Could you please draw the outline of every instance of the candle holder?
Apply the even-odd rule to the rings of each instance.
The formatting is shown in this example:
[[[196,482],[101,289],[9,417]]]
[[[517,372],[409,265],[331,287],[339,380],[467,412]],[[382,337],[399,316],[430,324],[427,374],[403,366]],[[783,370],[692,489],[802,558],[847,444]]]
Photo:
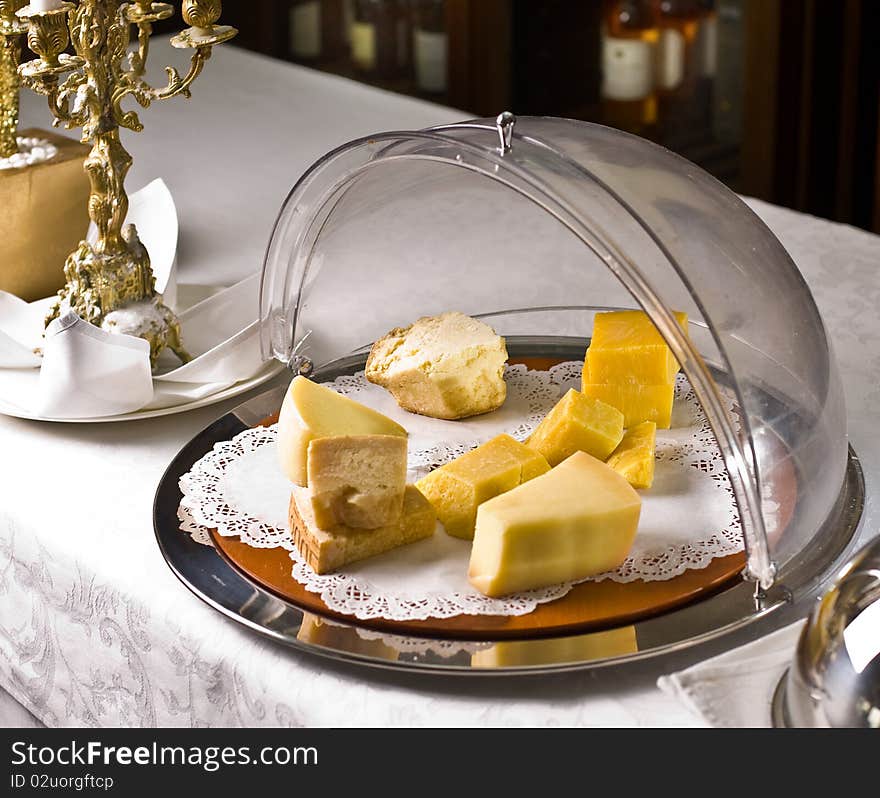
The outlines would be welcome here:
[[[69,44],[68,23],[68,12],[75,7],[73,3],[62,2],[57,9],[41,12],[29,11],[29,5],[18,12],[19,16],[29,21],[27,36],[28,47],[41,58],[28,62],[18,67],[22,77],[37,76],[60,75],[82,66],[82,59],[69,56],[63,52]]]
[[[135,110],[123,111],[122,102],[130,96],[142,107],[180,95],[190,97],[190,86],[200,74],[215,45],[230,39],[238,32],[232,27],[215,25],[221,13],[221,0],[189,0],[183,3],[183,19],[191,26],[172,39],[173,46],[194,50],[186,76],[167,66],[168,84],[156,89],[144,80],[153,22],[170,17],[174,9],[167,3],[111,0],[83,0],[48,11],[37,11],[28,5],[17,14],[28,23],[28,45],[39,57],[18,67],[23,84],[46,97],[56,125],[82,129],[81,141],[92,145],[84,166],[90,182],[89,215],[98,232],[94,244],[83,240],[64,264],[66,283],[47,318],[47,323],[69,308],[86,320],[106,330],[138,336],[148,340],[152,364],[167,346],[183,363],[190,359],[182,344],[179,321],[157,293],[149,256],[133,225],[125,223],[129,202],[123,183],[133,160],[120,141],[120,127],[139,132],[144,128]],[[132,24],[139,30],[137,48],[129,54]],[[69,38],[76,56],[64,54]]]

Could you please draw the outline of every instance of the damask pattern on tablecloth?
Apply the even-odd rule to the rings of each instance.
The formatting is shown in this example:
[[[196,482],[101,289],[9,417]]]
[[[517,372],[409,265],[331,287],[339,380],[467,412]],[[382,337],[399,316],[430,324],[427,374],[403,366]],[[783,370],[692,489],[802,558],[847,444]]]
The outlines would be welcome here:
[[[121,591],[98,581],[75,563],[61,562],[16,524],[0,520],[0,684],[47,726],[302,726],[296,710],[284,702],[267,700],[265,685],[253,685],[253,677],[232,657],[225,659],[208,658],[202,654],[203,643],[184,633],[169,616],[155,617],[148,606],[133,601]]]

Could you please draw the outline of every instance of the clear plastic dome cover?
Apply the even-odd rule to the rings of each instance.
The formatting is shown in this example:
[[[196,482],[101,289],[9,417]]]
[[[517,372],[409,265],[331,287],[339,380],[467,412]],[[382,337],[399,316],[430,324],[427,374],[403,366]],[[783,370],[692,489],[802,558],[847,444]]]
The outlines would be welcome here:
[[[738,504],[748,558],[748,575],[767,587],[812,546],[822,546],[822,526],[833,510],[843,483],[847,452],[845,412],[837,369],[822,320],[801,274],[775,236],[735,194],[691,163],[643,139],[597,125],[564,119],[525,117],[505,129],[488,119],[420,131],[389,132],[354,141],[326,155],[301,178],[283,205],[267,251],[260,294],[263,356],[295,364],[305,357],[317,368],[368,347],[378,337],[423,315],[455,310],[487,318],[501,335],[589,336],[596,309],[644,308],[674,352],[704,408],[721,449]],[[679,328],[672,313],[681,309],[690,315],[689,336]],[[793,512],[779,514],[781,490]],[[723,398],[733,391],[736,410]]]

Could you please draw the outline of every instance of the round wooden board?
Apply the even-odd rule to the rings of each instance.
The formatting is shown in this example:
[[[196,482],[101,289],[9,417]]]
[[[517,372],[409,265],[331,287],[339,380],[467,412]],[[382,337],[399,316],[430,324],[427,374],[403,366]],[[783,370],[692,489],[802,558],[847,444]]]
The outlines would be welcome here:
[[[218,551],[235,569],[268,591],[308,612],[392,633],[461,639],[529,639],[553,635],[585,633],[634,623],[706,597],[739,579],[746,562],[745,552],[715,559],[705,568],[689,570],[680,576],[666,581],[617,583],[608,580],[578,584],[562,598],[540,605],[531,613],[521,616],[479,616],[461,615],[450,618],[403,622],[380,619],[359,620],[330,610],[315,593],[310,593],[291,577],[292,563],[288,552],[282,549],[255,549],[241,543],[238,538],[221,537],[212,531],[212,538]],[[554,358],[532,357],[511,359],[510,363],[524,363],[528,368],[546,370],[560,361]],[[276,415],[263,420],[262,425],[269,425],[278,420]],[[785,493],[790,495],[794,480],[788,479]],[[793,500],[785,503],[787,510],[794,504]]]
[[[591,632],[633,623],[662,613],[712,593],[739,576],[745,564],[745,554],[738,554],[714,559],[705,569],[688,571],[678,577],[666,581],[618,583],[608,580],[578,584],[562,598],[540,605],[532,612],[521,616],[460,615],[451,618],[401,622],[378,619],[363,620],[331,611],[315,593],[310,593],[291,577],[292,563],[288,551],[281,549],[256,549],[242,543],[236,538],[222,537],[212,532],[212,539],[217,549],[232,566],[265,589],[306,611],[389,633],[478,640],[495,639],[527,639],[553,635]]]

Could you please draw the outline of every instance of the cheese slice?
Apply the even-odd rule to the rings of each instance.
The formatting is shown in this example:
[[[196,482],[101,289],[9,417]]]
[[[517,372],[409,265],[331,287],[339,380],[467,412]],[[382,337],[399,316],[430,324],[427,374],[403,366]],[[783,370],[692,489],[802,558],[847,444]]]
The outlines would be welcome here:
[[[552,467],[557,465],[576,451],[584,451],[604,461],[620,442],[623,436],[624,416],[619,410],[594,398],[587,396],[571,388],[551,410],[526,441],[527,446],[541,453]]]
[[[408,411],[439,419],[457,419],[488,412],[501,406],[506,396],[506,385],[503,374],[508,355],[504,339],[497,335],[492,328],[482,322],[458,312],[448,312],[436,316],[422,317],[410,326],[393,330],[374,344],[366,364],[366,379],[390,391],[400,406]]]
[[[637,652],[638,648],[635,627],[631,625],[605,631],[579,635],[542,639],[500,641],[488,648],[473,652],[470,666],[478,668],[525,667],[557,663],[593,661],[623,656]]]
[[[582,383],[582,393],[617,409],[623,414],[625,428],[631,428],[645,421],[654,421],[658,428],[670,428],[674,397],[674,384],[653,385],[627,384],[604,384]]]
[[[652,421],[646,421],[627,430],[619,445],[605,463],[626,479],[635,489],[649,489],[653,482],[655,466],[655,452],[656,424]]]
[[[447,533],[455,537],[469,539],[473,538],[477,507],[483,502],[548,471],[549,465],[543,456],[506,434],[501,434],[430,473],[416,483],[416,487],[424,494],[434,507]]]
[[[641,506],[641,498],[624,478],[602,462],[583,452],[577,452],[547,473],[484,503],[477,510],[476,526],[468,573],[469,581],[482,593],[491,597],[582,579],[618,567],[627,556],[636,535]]]
[[[414,486],[408,485],[405,491],[402,515],[397,523],[371,530],[339,526],[326,530],[319,529],[315,521],[307,488],[295,486],[292,490],[289,508],[289,519],[292,538],[298,550],[310,567],[318,574],[328,573],[350,563],[365,559],[431,536],[436,528],[436,515],[431,505]]]
[[[301,487],[307,484],[307,464],[308,446],[313,439],[341,435],[393,435],[406,438],[407,433],[405,429],[390,419],[374,410],[339,394],[302,376],[297,376],[292,380],[285,396],[279,416],[277,446],[281,467],[290,480]]]
[[[644,311],[615,311],[596,314],[591,342],[586,354],[585,367],[590,373],[590,382],[600,384],[637,383],[647,385],[657,385],[673,382],[679,370],[679,364],[650,318]],[[687,313],[674,312],[675,318],[686,333],[688,329]]]
[[[316,523],[322,530],[342,525],[357,528],[373,529],[395,523],[401,518],[407,469],[407,439],[396,435],[345,435],[313,439],[309,444],[307,455],[307,472],[311,501]]]

